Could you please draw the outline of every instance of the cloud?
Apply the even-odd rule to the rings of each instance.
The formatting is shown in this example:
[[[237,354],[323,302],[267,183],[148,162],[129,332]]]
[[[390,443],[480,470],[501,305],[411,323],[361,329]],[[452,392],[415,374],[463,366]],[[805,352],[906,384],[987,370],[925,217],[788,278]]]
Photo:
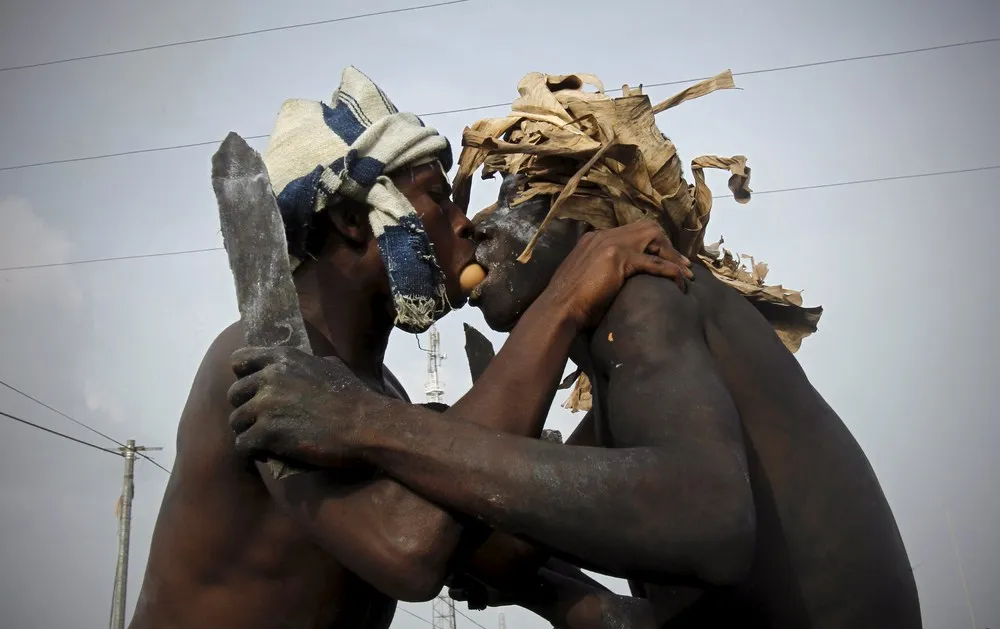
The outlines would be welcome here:
[[[10,195],[0,200],[0,268],[65,262],[69,260],[74,246],[62,232],[49,226],[34,210],[26,198]],[[79,309],[83,302],[83,294],[74,276],[72,267],[51,267],[53,268],[0,271],[0,294],[5,304],[16,304],[28,301],[36,305],[39,300],[52,307]]]
[[[86,406],[90,411],[97,412],[117,424],[121,424],[125,423],[127,416],[123,407],[119,400],[110,394],[106,389],[90,378],[84,378],[83,390]]]

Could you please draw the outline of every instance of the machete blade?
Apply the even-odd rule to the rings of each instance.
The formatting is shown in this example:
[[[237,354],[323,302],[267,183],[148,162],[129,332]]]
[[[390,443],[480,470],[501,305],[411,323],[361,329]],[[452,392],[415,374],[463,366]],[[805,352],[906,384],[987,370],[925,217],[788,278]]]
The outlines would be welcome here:
[[[222,234],[235,284],[236,294],[247,346],[254,347],[291,346],[312,353],[302,316],[289,262],[284,227],[263,160],[237,133],[229,133],[212,159],[212,181],[218,205]],[[268,464],[275,478],[279,479],[298,471],[279,461],[269,460]]]
[[[480,332],[475,328],[468,324],[463,324],[465,332],[466,340],[465,348],[473,383],[477,381],[495,356],[495,351],[493,346],[489,340]]]

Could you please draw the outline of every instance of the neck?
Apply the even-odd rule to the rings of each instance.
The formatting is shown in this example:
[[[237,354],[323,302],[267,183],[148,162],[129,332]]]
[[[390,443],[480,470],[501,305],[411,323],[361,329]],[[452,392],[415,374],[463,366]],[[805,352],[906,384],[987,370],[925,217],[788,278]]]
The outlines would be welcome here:
[[[393,325],[389,297],[378,288],[380,283],[367,276],[359,266],[350,263],[336,264],[325,261],[309,261],[295,277],[303,317],[312,334],[322,337],[313,342],[316,355],[336,355],[360,377],[382,385],[384,354]]]

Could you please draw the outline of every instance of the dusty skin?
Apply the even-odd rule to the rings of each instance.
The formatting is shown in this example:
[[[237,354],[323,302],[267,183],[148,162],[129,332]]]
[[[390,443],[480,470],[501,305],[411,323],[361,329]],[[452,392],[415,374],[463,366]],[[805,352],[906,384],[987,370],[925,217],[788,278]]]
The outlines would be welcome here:
[[[221,333],[209,349],[197,373],[178,428],[177,458],[155,527],[148,565],[131,627],[135,629],[275,629],[378,629],[390,626],[397,600],[425,601],[438,594],[454,565],[464,564],[490,532],[482,524],[450,512],[415,494],[371,465],[341,457],[334,463],[275,482],[263,461],[257,461],[248,448],[237,449],[230,423],[230,394],[245,409],[253,409],[254,375],[274,372],[259,364],[230,358],[243,344],[243,331],[235,325]],[[571,344],[586,323],[601,316],[628,277],[642,271],[672,278],[690,274],[679,255],[652,232],[623,229],[624,237],[603,239],[602,255],[570,256],[570,269],[547,297],[538,299],[476,389],[464,397],[466,408],[491,408],[497,411],[477,414],[475,421],[492,430],[504,430],[511,414],[528,425],[523,434],[543,421]],[[295,282],[316,363],[347,368],[322,382],[342,391],[358,387],[383,405],[407,398],[382,361],[394,318],[386,275],[363,208],[344,207],[331,214],[330,234],[321,254],[296,271]],[[419,214],[447,278],[448,296],[456,306],[465,301],[457,277],[474,259],[470,222],[450,200],[450,187],[439,169],[424,168],[402,173],[395,183]],[[567,603],[589,582],[554,573],[532,580],[544,583],[546,595],[535,600],[535,609],[562,627],[578,613],[600,614],[600,609]],[[468,415],[458,406],[429,412],[451,425]],[[522,562],[505,561],[497,570],[533,565],[532,574],[539,574],[535,556],[530,551]],[[500,404],[509,390],[521,391],[515,403]],[[653,243],[656,255],[642,253]]]
[[[292,353],[259,357],[261,369],[252,400],[234,415],[242,449],[288,456],[320,466],[356,459],[376,466],[418,493],[574,564],[628,578],[643,607],[618,626],[649,627],[920,628],[917,594],[907,555],[890,509],[863,451],[758,310],[697,262],[684,293],[669,282],[641,275],[629,280],[602,317],[588,321],[573,343],[572,358],[585,369],[594,387],[594,407],[565,446],[515,435],[537,436],[541,426],[524,417],[501,430],[475,424],[476,415],[496,409],[489,405],[452,407],[455,422],[419,407],[376,400],[360,387],[332,388],[322,383],[343,367],[328,363],[323,374],[310,367],[312,358]],[[573,220],[555,220],[537,241],[529,264],[513,262],[548,212],[548,202],[540,197],[511,210],[502,194],[495,212],[476,226],[477,259],[489,272],[472,297],[493,328],[513,330],[512,341],[551,285],[576,263],[566,256],[604,236]],[[502,598],[531,606],[539,591],[528,587]],[[609,626],[620,605],[583,621]],[[599,274],[579,275],[578,292],[604,280]],[[503,367],[505,347],[480,378],[481,382]],[[531,582],[532,575],[507,575],[507,584]],[[489,542],[468,565],[486,561]],[[503,408],[516,403],[521,394],[496,401]],[[498,547],[514,538],[493,535]]]

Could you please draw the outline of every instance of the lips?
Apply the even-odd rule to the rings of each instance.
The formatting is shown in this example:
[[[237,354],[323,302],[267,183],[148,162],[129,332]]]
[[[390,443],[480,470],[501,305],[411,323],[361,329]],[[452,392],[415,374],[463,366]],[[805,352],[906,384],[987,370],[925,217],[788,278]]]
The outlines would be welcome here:
[[[480,245],[475,250],[472,261],[476,262],[486,270],[488,275],[490,271],[495,267],[495,263],[489,259],[484,245]]]
[[[476,306],[481,297],[483,289],[490,281],[490,274],[493,266],[479,254],[479,248],[469,263],[475,263],[482,267],[486,274],[485,278],[474,287],[468,297],[470,305]]]

